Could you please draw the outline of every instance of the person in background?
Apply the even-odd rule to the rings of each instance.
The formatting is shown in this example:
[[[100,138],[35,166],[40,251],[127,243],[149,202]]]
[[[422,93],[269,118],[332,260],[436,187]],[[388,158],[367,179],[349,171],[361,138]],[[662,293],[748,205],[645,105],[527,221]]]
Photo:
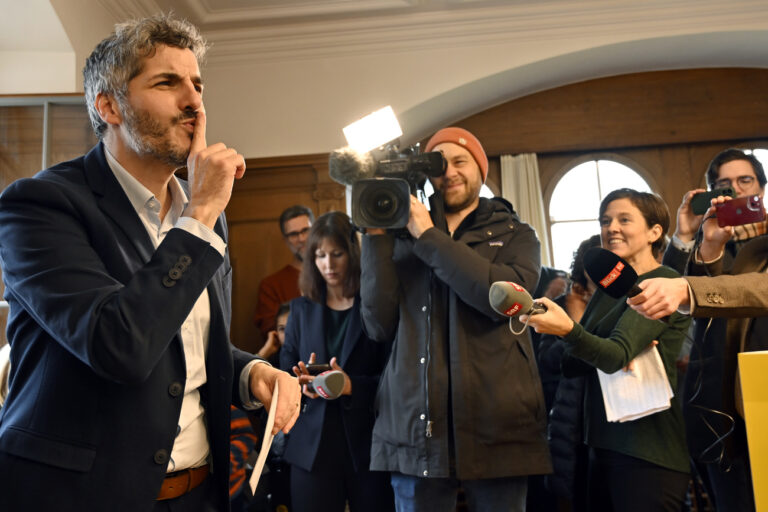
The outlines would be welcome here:
[[[585,376],[563,377],[561,368],[566,342],[560,337],[550,334],[542,334],[537,357],[549,416],[548,429],[548,439],[553,465],[553,474],[543,476],[545,490],[540,492],[542,506],[535,508],[529,506],[530,511],[562,510],[564,506],[575,512],[586,512],[588,508],[586,503],[587,487],[588,450],[583,441],[583,405]],[[567,294],[554,300],[574,322],[579,322],[595,290],[595,285],[585,272],[583,258],[588,249],[601,246],[600,235],[595,235],[581,242],[575,254],[571,267],[571,285]]]
[[[208,511],[228,509],[230,404],[255,409],[277,399],[274,431],[290,429],[299,414],[300,389],[296,378],[231,345],[229,340],[231,275],[224,210],[230,199],[234,181],[245,173],[244,157],[222,143],[208,144],[199,65],[207,45],[193,25],[162,14],[121,24],[90,53],[83,70],[86,105],[99,143],[85,155],[10,184],[0,197],[0,259],[9,311],[7,328],[12,368],[7,398],[0,416],[0,510]],[[175,177],[175,171],[186,165],[188,182]]]
[[[311,209],[302,205],[294,205],[284,210],[280,215],[279,223],[284,242],[292,254],[292,260],[277,271],[263,278],[259,285],[257,299],[257,304],[254,314],[254,322],[267,344],[269,341],[269,332],[275,330],[275,322],[280,305],[300,296],[298,280],[302,264],[304,249],[309,231],[314,220],[314,215]]]
[[[609,374],[620,371],[655,341],[671,387],[676,390],[677,378],[675,362],[690,321],[682,315],[674,314],[667,323],[648,320],[627,306],[625,298],[615,299],[597,288],[578,324],[555,302],[545,298],[535,299],[549,308],[545,313],[520,317],[538,331],[555,335],[564,339],[566,347],[563,363],[563,376],[587,375],[584,404],[584,440],[589,447],[588,510],[644,512],[659,511],[679,512],[685,497],[689,481],[689,463],[680,404],[677,396],[672,397],[670,408],[631,421],[610,423],[607,419],[597,369]],[[679,275],[670,268],[660,265],[656,258],[669,225],[669,213],[663,201],[657,195],[628,189],[618,189],[608,194],[600,204],[601,245],[624,259],[637,272],[640,281],[655,277],[675,277]]]
[[[705,486],[719,512],[742,512],[755,509],[746,439],[746,429],[743,420],[734,407],[733,394],[737,351],[732,348],[738,341],[728,329],[728,322],[723,318],[702,318],[694,320],[694,339],[685,376],[683,400],[688,443],[693,460]],[[768,220],[735,227],[725,237],[706,245],[713,248],[712,254],[702,254],[700,250],[705,250],[706,234],[699,249],[695,249],[694,238],[706,215],[695,215],[690,206],[691,197],[705,190],[695,189],[685,194],[677,213],[677,229],[664,255],[663,263],[684,274],[707,274],[707,267],[701,263],[716,263],[718,273],[726,274],[751,272],[762,268],[764,260],[759,251],[768,230]],[[763,197],[767,180],[762,164],[754,155],[737,148],[729,148],[715,155],[706,170],[706,181],[710,190],[732,187],[736,198],[755,195]],[[740,258],[739,267],[734,266],[741,249],[750,244],[751,251]],[[754,325],[760,325],[765,321],[757,318]],[[754,333],[765,332],[759,326]],[[726,233],[710,229],[710,233]]]
[[[494,281],[511,281],[533,291],[539,278],[540,246],[534,230],[519,220],[511,205],[501,198],[481,198],[479,193],[488,171],[488,159],[478,138],[462,128],[450,127],[438,131],[426,144],[426,151],[441,151],[447,165],[443,176],[430,179],[435,190],[430,211],[412,195],[406,237],[371,229],[363,238],[362,309],[364,329],[373,340],[394,344],[377,397],[377,417],[373,437],[371,468],[390,472],[398,511],[455,511],[459,489],[463,488],[470,511],[521,511],[525,509],[528,475],[548,473],[551,469],[545,436],[546,410],[529,333],[511,334],[507,319],[496,313],[489,303],[489,290]],[[437,214],[443,204],[445,217]]]
[[[279,352],[284,343],[285,335],[285,330],[290,312],[290,304],[284,301],[277,309],[275,320],[275,329],[268,332],[267,338],[264,344],[257,354],[258,356],[263,358],[275,366],[279,366]]]
[[[282,369],[292,369],[304,386],[304,403],[301,416],[286,443],[284,458],[291,466],[291,509],[296,512],[343,512],[348,501],[349,511],[392,511],[394,506],[388,474],[369,470],[371,440],[374,418],[373,406],[380,375],[389,354],[389,345],[372,342],[363,332],[360,315],[360,250],[357,235],[346,214],[339,212],[330,212],[319,217],[310,230],[300,280],[303,296],[293,300],[280,359]],[[326,401],[306,387],[314,378],[307,370],[306,363],[329,363],[332,369],[343,373],[344,385],[340,398]]]

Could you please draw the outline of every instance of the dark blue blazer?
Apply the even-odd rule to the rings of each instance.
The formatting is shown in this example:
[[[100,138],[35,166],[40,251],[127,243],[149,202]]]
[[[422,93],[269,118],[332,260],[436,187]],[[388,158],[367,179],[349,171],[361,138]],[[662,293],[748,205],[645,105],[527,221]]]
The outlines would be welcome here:
[[[231,271],[228,256],[223,257],[206,242],[180,229],[171,229],[156,251],[136,213],[107,164],[101,143],[84,156],[12,183],[0,197],[0,252],[6,299],[10,305],[7,333],[11,349],[10,391],[0,415],[0,510],[88,510],[139,511],[152,509],[167,467],[176,432],[185,382],[185,363],[179,329],[203,289],[208,288],[211,306],[209,346],[206,358],[207,382],[201,389],[211,445],[213,475],[219,509],[228,508],[229,438],[230,402],[240,405],[237,379],[233,379],[252,357],[229,344]],[[214,229],[226,241],[226,227],[223,215]]]
[[[363,333],[360,315],[360,299],[356,296],[340,354],[337,360],[342,369],[349,375],[352,385],[352,395],[338,397],[344,430],[356,471],[367,471],[369,467],[371,440],[374,421],[374,402],[381,372],[386,364],[390,345],[372,341]],[[299,361],[307,362],[312,352],[316,353],[318,363],[327,363],[331,361],[326,348],[324,306],[305,297],[301,297],[291,301],[290,315],[286,328],[285,341],[280,353],[280,367],[288,372]],[[312,470],[320,444],[328,401],[321,398],[310,399],[304,395],[302,411],[288,438],[284,457],[286,461],[308,471]]]

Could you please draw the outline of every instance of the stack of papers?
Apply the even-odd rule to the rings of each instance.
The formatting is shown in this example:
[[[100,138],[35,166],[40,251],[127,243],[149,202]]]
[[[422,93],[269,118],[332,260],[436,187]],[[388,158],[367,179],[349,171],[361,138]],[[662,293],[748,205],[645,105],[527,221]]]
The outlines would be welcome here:
[[[265,464],[267,455],[271,446],[274,436],[271,432],[273,428],[277,403],[279,394],[278,384],[275,382],[274,390],[272,396],[270,408],[260,451],[254,468],[251,475],[249,482],[252,494],[254,494],[256,489]]]
[[[668,409],[671,405],[670,401],[674,394],[671,387],[662,361],[656,346],[651,346],[639,354],[634,360],[634,369],[630,371],[620,370],[612,374],[607,374],[598,369],[597,372],[602,392],[608,422],[624,422],[631,421]]]

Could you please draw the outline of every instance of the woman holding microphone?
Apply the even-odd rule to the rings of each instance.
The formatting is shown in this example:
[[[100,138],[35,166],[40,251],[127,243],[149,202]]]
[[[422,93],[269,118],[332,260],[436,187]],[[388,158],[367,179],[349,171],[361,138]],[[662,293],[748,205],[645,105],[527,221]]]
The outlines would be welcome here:
[[[672,315],[667,322],[649,320],[626,305],[626,297],[612,298],[597,287],[579,323],[574,322],[559,306],[546,298],[536,299],[548,307],[547,313],[531,315],[527,320],[536,331],[560,336],[565,340],[566,351],[563,361],[563,375],[587,374],[584,404],[583,437],[589,448],[589,487],[587,491],[590,510],[613,511],[680,511],[689,481],[689,462],[680,403],[673,396],[670,408],[632,421],[608,422],[596,369],[609,374],[623,370],[630,361],[655,342],[672,389],[677,389],[677,373],[675,361],[680,351],[690,320],[678,314]],[[608,194],[600,205],[601,244],[603,248],[611,251],[630,264],[642,280],[655,277],[678,277],[676,272],[659,264],[657,258],[669,225],[669,213],[663,201],[656,195],[628,189],[619,189]]]
[[[299,419],[288,437],[284,458],[291,466],[291,492],[292,510],[296,512],[343,512],[348,501],[350,511],[390,511],[395,509],[388,473],[372,472],[368,469],[374,416],[374,402],[380,376],[389,352],[389,346],[371,341],[363,332],[359,311],[360,253],[358,239],[347,215],[339,212],[330,212],[319,217],[313,224],[307,241],[299,283],[303,296],[292,301],[280,359],[281,369],[294,371],[303,387],[303,405]],[[329,363],[331,369],[343,373],[344,385],[339,399],[326,400],[306,387],[315,377],[307,370],[307,363]]]

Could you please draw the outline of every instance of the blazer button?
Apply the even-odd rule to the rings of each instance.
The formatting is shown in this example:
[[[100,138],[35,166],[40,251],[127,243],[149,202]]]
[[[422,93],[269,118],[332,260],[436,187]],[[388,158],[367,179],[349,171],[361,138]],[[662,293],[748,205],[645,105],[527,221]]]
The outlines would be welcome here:
[[[178,382],[174,382],[169,386],[168,391],[168,393],[173,397],[177,397],[182,393],[183,389],[182,385]]]
[[[172,279],[167,275],[163,277],[162,282],[164,286],[169,288],[175,286],[176,282],[176,281]]]
[[[191,264],[192,260],[190,256],[188,255],[182,255],[178,260],[178,265],[179,265],[185,269]]]
[[[167,450],[163,449],[160,449],[155,452],[154,456],[154,460],[158,465],[167,464],[169,455],[168,454]]]
[[[180,279],[182,275],[183,272],[177,265],[169,270],[168,275],[171,279],[176,280]]]

